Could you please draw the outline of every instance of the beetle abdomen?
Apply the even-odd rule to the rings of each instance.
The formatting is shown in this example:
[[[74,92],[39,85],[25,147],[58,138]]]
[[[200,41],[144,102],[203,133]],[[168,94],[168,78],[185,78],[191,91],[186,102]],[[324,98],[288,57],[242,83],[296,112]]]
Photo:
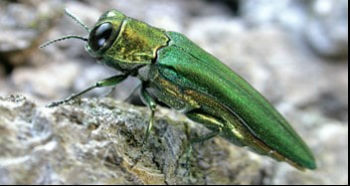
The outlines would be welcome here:
[[[184,36],[180,34],[172,32],[167,32],[170,41],[169,46],[163,48],[158,51],[157,63],[160,68],[173,70],[176,74],[176,78],[168,76],[167,78],[172,80],[177,86],[183,89],[190,89],[209,96],[213,100],[224,105],[240,119],[250,133],[269,147],[291,161],[296,163],[302,167],[313,169],[316,167],[314,158],[311,152],[302,140],[287,122],[273,107],[269,102],[244,80],[225,65],[215,58],[193,43]]]

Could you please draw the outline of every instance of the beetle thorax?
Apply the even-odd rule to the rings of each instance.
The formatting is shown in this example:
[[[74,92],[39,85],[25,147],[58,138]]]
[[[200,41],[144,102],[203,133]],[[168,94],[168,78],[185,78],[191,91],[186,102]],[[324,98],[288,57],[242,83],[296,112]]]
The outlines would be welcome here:
[[[157,54],[158,49],[167,45],[168,39],[166,35],[162,30],[152,27],[141,22],[130,18],[128,18],[123,21],[119,34],[111,47],[104,54],[107,58],[112,59],[118,62],[121,67],[132,69],[136,67],[141,65],[150,64],[156,60]]]

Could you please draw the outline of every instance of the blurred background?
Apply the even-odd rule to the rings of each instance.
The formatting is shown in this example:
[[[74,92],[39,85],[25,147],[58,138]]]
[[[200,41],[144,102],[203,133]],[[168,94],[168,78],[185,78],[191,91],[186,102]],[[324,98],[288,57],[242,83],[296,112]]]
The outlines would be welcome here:
[[[104,1],[83,0],[75,1],[53,0],[49,1],[27,0],[18,0],[14,1],[0,0],[0,96],[7,96],[11,94],[22,94],[35,101],[39,105],[44,105],[79,91],[95,82],[119,72],[99,64],[84,51],[84,43],[78,40],[69,40],[57,43],[39,51],[38,46],[46,41],[70,34],[86,36],[88,34],[80,26],[64,15],[63,9],[67,8],[91,28],[102,13],[112,8],[119,10],[129,16],[146,22],[154,26],[183,33],[200,46],[218,58],[247,80],[273,103],[276,107],[290,122],[303,137],[315,154],[319,168],[305,173],[297,171],[284,164],[276,164],[274,171],[267,174],[264,184],[348,184],[348,4],[347,0],[194,0],[126,0]],[[137,84],[139,80],[130,78],[118,86],[114,96],[118,99],[125,99]],[[99,89],[85,96],[104,96],[110,89]],[[141,104],[136,95],[131,102],[135,104]]]

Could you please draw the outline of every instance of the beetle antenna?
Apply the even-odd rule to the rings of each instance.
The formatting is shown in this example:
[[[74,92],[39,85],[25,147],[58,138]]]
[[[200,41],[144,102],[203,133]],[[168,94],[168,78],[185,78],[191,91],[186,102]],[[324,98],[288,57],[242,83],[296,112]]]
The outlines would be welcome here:
[[[81,26],[88,32],[90,32],[90,30],[87,25],[82,22],[79,18],[70,12],[69,13],[68,9],[64,9],[66,15],[68,16]]]
[[[88,41],[88,39],[81,36],[69,35],[67,36],[66,36],[56,39],[49,41],[39,46],[39,48],[44,48],[54,43],[69,39],[77,39],[82,40],[86,42]]]

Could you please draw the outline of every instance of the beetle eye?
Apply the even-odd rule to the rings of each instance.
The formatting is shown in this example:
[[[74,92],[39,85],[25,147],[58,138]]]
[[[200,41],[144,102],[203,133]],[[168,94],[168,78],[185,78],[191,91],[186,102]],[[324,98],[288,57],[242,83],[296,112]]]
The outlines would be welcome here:
[[[108,48],[109,48],[117,34],[113,27],[111,23],[104,23],[94,28],[91,32],[89,38],[89,45],[93,51],[102,51]]]

